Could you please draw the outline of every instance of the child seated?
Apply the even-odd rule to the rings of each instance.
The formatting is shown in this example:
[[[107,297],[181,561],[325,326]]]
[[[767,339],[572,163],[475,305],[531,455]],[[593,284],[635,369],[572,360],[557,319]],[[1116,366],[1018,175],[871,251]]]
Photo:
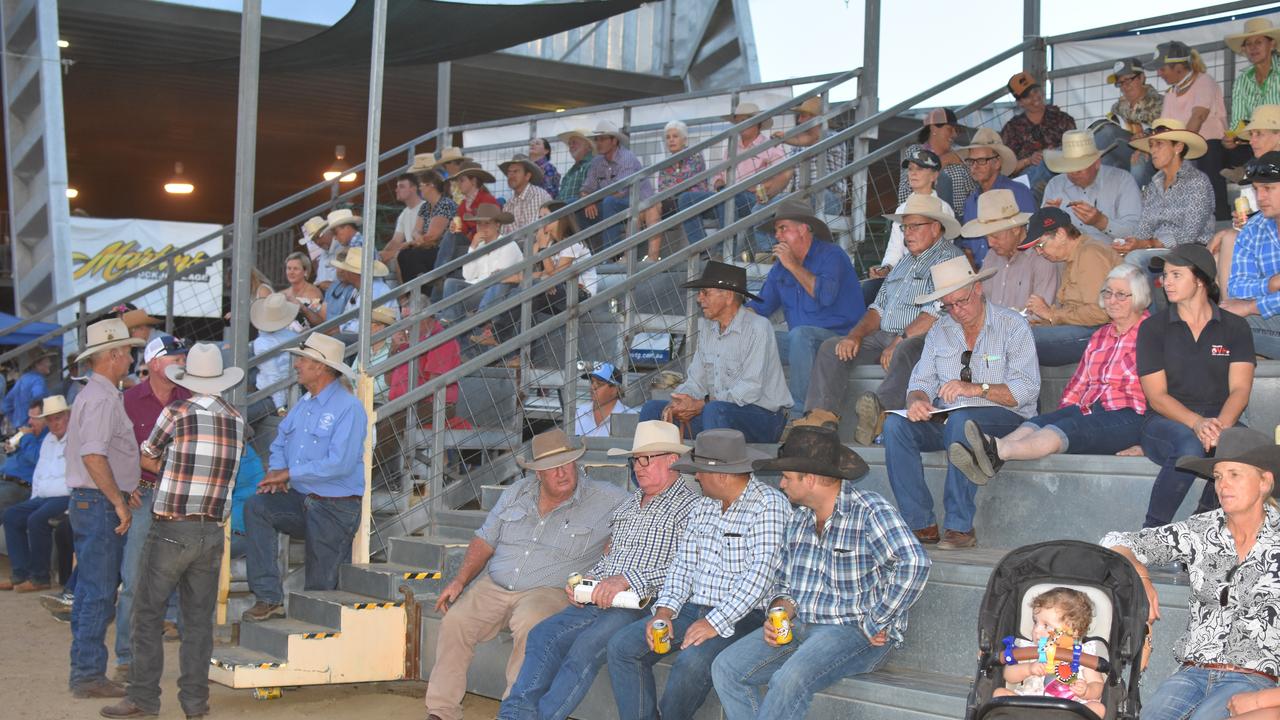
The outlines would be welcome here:
[[[1004,667],[1003,674],[1007,685],[1017,685],[1015,689],[997,688],[992,697],[1020,695],[1025,696],[1047,696],[1074,700],[1084,704],[1099,717],[1105,717],[1105,706],[1100,702],[1104,688],[1105,678],[1098,672],[1081,666],[1076,678],[1068,684],[1055,675],[1046,679],[1053,671],[1040,662],[1028,661]],[[1082,639],[1087,633],[1093,619],[1093,608],[1088,596],[1079,591],[1058,586],[1032,599],[1034,625],[1031,644],[1020,640],[1022,646],[1037,645],[1042,637],[1054,642],[1059,635],[1066,634]],[[1084,644],[1082,651],[1089,654],[1098,654],[1097,642],[1090,641]],[[1069,665],[1071,656],[1064,658],[1059,654],[1059,659]]]

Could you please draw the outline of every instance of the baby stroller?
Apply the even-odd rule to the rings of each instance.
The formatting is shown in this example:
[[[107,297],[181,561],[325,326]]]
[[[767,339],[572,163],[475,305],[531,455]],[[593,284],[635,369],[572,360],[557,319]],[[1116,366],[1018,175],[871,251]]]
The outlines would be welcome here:
[[[1142,671],[1142,656],[1148,630],[1148,601],[1139,576],[1129,561],[1117,553],[1094,544],[1069,540],[1058,540],[1021,547],[1007,554],[992,572],[981,606],[978,625],[979,663],[966,708],[966,720],[1008,720],[1031,717],[1040,720],[1099,720],[1085,705],[1070,699],[1025,696],[992,698],[993,690],[1004,685],[1002,657],[1005,637],[1032,638],[1031,599],[1054,587],[1063,586],[1085,592],[1094,605],[1094,617],[1085,640],[1099,641],[1100,672],[1107,678],[1101,702],[1107,707],[1106,720],[1137,720],[1140,709],[1138,682]]]

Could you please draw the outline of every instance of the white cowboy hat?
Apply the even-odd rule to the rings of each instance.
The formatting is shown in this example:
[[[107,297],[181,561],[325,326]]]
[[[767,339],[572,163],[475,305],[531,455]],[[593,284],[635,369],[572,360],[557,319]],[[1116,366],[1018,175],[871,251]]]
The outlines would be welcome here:
[[[332,267],[358,274],[362,274],[363,253],[361,248],[351,248],[345,253],[334,258],[330,263]],[[389,273],[389,268],[383,263],[375,259],[374,269],[373,273],[374,277],[386,277]]]
[[[916,296],[914,300],[914,304],[921,305],[933,302],[944,296],[991,277],[998,272],[996,268],[988,268],[975,273],[967,257],[963,256],[957,256],[936,264],[930,268],[934,292]]]
[[[961,230],[962,236],[968,238],[981,238],[993,233],[1027,224],[1032,214],[1020,211],[1013,192],[1007,189],[995,189],[980,194],[977,203],[977,214],[976,218],[964,224]]]
[[[266,297],[253,301],[250,308],[250,321],[252,326],[263,332],[274,332],[284,328],[294,321],[300,309],[300,305],[289,300],[284,293],[274,292]]]
[[[1266,18],[1254,18],[1244,21],[1244,32],[1226,35],[1223,42],[1234,52],[1238,54],[1244,54],[1243,44],[1249,37],[1258,36],[1270,37],[1273,41],[1280,42],[1280,28],[1275,28],[1270,20]]]
[[[1245,132],[1250,132],[1256,130],[1271,130],[1280,131],[1280,105],[1259,105],[1254,108],[1250,121],[1244,129]]]
[[[1055,173],[1069,173],[1085,169],[1100,157],[1101,153],[1097,148],[1093,132],[1086,130],[1071,130],[1064,133],[1062,137],[1062,145],[1060,149],[1049,149],[1044,151],[1043,160],[1046,166]]]
[[[298,243],[304,245],[318,235],[325,229],[326,223],[325,219],[319,216],[312,216],[301,226],[303,236]]]
[[[52,395],[43,398],[41,411],[36,417],[45,418],[61,413],[70,411],[64,395]]]
[[[441,152],[438,164],[457,161],[467,162],[474,161],[471,157],[464,155],[461,149],[456,147],[446,147]]]
[[[406,172],[413,174],[422,173],[434,169],[437,163],[433,153],[422,153],[414,155],[413,162]]]
[[[559,428],[554,428],[534,436],[531,443],[531,456],[527,459],[517,456],[516,463],[523,469],[535,471],[548,470],[562,466],[579,459],[586,451],[585,445],[577,447],[572,446],[567,435]]]
[[[731,114],[724,118],[728,121],[736,124],[735,117],[748,116],[754,116],[759,114],[763,111],[757,104],[750,102],[740,102],[733,110]],[[772,117],[764,120],[760,123],[764,129],[768,129],[772,127],[773,123]]]
[[[309,358],[327,366],[350,378],[355,376],[354,370],[343,362],[347,346],[339,339],[321,333],[311,332],[303,342],[301,347],[287,349],[289,353]]]
[[[603,136],[612,136],[616,138],[620,144],[625,145],[629,143],[629,136],[624,132],[613,122],[606,120],[602,120],[597,123],[595,130],[590,135],[591,138]]]
[[[321,231],[326,230],[331,230],[341,225],[349,224],[358,227],[362,222],[362,218],[356,215],[349,209],[344,209],[333,210],[327,216],[325,224]]]
[[[956,152],[961,159],[967,159],[971,150],[987,148],[994,151],[1001,160],[1001,175],[1011,176],[1016,169],[1017,159],[1013,151],[1004,144],[999,134],[992,129],[983,127],[977,130],[974,134],[969,145],[956,148]]]
[[[1130,142],[1130,146],[1142,152],[1150,153],[1150,139],[1161,139],[1173,142],[1181,142],[1187,146],[1186,160],[1196,159],[1203,156],[1207,151],[1207,144],[1205,140],[1200,134],[1185,129],[1185,125],[1182,121],[1170,118],[1158,118],[1152,122],[1153,132],[1147,136]]]
[[[637,456],[669,453],[682,454],[689,452],[692,448],[681,443],[681,431],[673,424],[659,420],[638,422],[631,449],[612,448],[607,451],[608,456]]]
[[[589,142],[590,140],[590,131],[582,128],[575,128],[558,134],[557,139],[567,145],[572,137],[577,137]]]
[[[902,223],[905,216],[910,215],[918,215],[927,217],[938,222],[943,226],[943,237],[949,240],[958,236],[960,232],[960,223],[952,216],[943,211],[942,201],[937,197],[912,193],[902,207],[902,212],[893,214],[886,214],[882,216],[893,222]]]
[[[244,371],[236,367],[224,367],[222,353],[216,344],[209,343],[197,343],[188,351],[186,365],[171,365],[165,368],[165,374],[171,381],[196,393],[216,395],[238,384],[244,377]]]
[[[143,339],[130,337],[130,332],[124,321],[118,318],[108,318],[88,326],[86,333],[86,346],[76,355],[76,361],[80,362],[99,352],[118,347],[142,347],[147,341]]]

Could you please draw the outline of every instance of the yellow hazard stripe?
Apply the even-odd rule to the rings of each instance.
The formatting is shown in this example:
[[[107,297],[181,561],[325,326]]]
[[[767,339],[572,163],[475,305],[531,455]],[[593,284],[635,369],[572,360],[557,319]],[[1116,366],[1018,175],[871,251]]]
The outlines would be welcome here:
[[[433,580],[442,578],[442,573],[437,571],[438,572],[409,572],[403,573],[403,579],[410,580]]]
[[[394,608],[402,606],[403,602],[359,602],[353,604],[351,607],[356,610]]]
[[[327,639],[339,637],[340,632],[313,632],[311,633],[302,633],[302,639]]]
[[[232,670],[239,668],[260,669],[277,669],[285,667],[285,663],[281,662],[253,663],[245,663],[239,664],[222,661],[216,658],[211,658],[211,665],[222,668]]]

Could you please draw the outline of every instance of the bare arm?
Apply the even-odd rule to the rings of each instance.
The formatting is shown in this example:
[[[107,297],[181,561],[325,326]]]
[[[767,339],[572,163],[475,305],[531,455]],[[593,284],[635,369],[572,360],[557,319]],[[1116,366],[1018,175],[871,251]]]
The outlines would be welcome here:
[[[1147,567],[1137,559],[1136,555],[1129,548],[1122,546],[1113,546],[1108,548],[1129,560],[1142,580],[1143,586],[1147,594],[1149,602],[1149,614],[1148,623],[1160,619],[1158,595],[1150,578],[1150,573]]]
[[[1228,397],[1218,415],[1218,419],[1222,427],[1226,428],[1234,426],[1239,419],[1248,404],[1254,377],[1254,366],[1247,362],[1236,362],[1229,366],[1228,386],[1229,392]]]
[[[1187,130],[1199,133],[1204,122],[1206,121],[1209,114],[1209,109],[1205,107],[1195,107],[1192,111],[1191,115],[1186,124]]]
[[[448,227],[449,219],[441,216],[433,216],[430,221],[425,230],[421,232],[420,242],[429,247],[433,247],[439,243]]]
[[[446,612],[453,603],[461,594],[463,590],[474,578],[478,576],[494,553],[494,548],[481,538],[476,535],[470,542],[462,563],[456,576],[442,590],[435,607],[438,612]]]

